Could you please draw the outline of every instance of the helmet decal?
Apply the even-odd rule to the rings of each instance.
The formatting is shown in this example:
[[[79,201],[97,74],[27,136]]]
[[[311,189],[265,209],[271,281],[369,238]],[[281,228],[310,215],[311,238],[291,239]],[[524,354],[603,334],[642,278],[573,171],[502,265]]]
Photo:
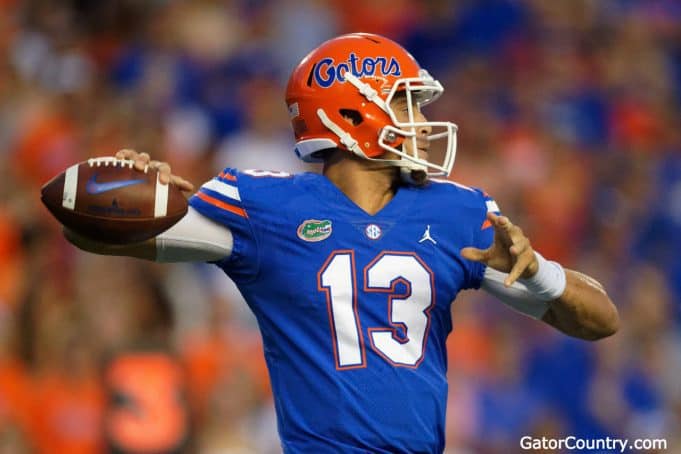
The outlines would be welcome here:
[[[341,83],[345,82],[344,74],[349,71],[358,78],[378,76],[392,76],[397,77],[401,76],[400,63],[393,57],[388,58],[384,56],[359,58],[353,51],[347,59],[336,64],[333,58],[328,57],[321,60],[313,66],[313,76],[316,83],[323,88],[327,88],[333,85],[337,81]]]

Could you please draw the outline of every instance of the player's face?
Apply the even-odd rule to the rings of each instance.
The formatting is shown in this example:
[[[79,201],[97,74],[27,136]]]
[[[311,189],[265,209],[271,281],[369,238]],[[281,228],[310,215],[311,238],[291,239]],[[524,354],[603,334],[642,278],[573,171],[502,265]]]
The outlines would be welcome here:
[[[406,95],[402,93],[398,93],[392,100],[390,105],[396,117],[399,122],[414,122],[418,123],[427,121],[426,117],[422,114],[418,101],[412,97],[412,103],[411,108],[413,115],[413,120],[409,118],[409,106]],[[428,151],[430,144],[427,138],[431,131],[430,126],[425,126],[416,129],[416,137],[417,157],[423,159],[428,159]],[[414,145],[412,140],[405,140],[403,143],[403,149],[406,153],[413,154],[413,149]]]

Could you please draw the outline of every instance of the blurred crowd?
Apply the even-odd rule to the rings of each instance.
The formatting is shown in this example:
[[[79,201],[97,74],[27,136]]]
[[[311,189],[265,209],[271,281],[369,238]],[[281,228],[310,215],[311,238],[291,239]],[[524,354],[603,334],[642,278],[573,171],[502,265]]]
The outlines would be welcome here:
[[[486,189],[545,256],[588,273],[603,282],[620,310],[623,326],[616,336],[593,344],[572,339],[517,314],[480,292],[464,292],[453,306],[454,330],[449,340],[450,397],[447,428],[447,453],[513,453],[523,435],[600,437],[667,438],[672,453],[681,451],[681,24],[681,3],[667,0],[432,0],[425,2],[402,0],[106,0],[0,0],[0,453],[190,452],[213,453],[279,453],[271,393],[256,324],[234,286],[211,265],[165,265],[85,254],[70,246],[39,200],[40,186],[74,162],[131,147],[172,163],[174,171],[198,185],[226,167],[311,171],[295,159],[282,90],[290,71],[307,52],[334,35],[357,30],[383,34],[403,44],[446,88],[444,96],[424,112],[430,119],[452,120],[459,125],[459,147],[452,180]]]

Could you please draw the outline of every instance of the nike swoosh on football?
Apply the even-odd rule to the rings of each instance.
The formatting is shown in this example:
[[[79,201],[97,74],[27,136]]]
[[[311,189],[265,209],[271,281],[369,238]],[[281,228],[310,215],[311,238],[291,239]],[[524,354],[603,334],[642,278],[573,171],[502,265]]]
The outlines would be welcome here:
[[[95,195],[121,188],[142,183],[146,180],[142,179],[124,180],[120,181],[104,182],[97,182],[97,173],[90,178],[86,184],[86,191],[88,194]]]

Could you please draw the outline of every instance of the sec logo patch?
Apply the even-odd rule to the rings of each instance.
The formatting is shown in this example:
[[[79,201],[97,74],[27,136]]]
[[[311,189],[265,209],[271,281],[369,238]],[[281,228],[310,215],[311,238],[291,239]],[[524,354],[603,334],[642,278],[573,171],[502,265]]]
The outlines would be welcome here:
[[[381,228],[378,225],[374,224],[370,224],[366,226],[365,230],[365,234],[369,239],[373,240],[377,240],[381,238],[383,233]]]

